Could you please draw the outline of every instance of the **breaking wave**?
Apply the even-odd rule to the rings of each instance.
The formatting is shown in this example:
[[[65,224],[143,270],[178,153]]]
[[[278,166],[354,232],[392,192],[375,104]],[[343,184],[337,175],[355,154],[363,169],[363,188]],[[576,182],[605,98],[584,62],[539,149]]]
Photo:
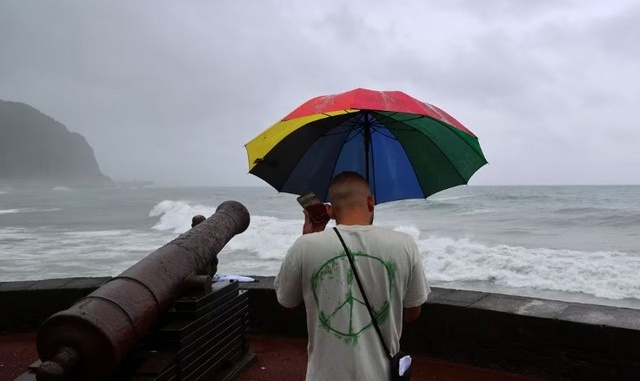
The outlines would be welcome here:
[[[612,251],[587,252],[571,250],[540,248],[536,249],[505,245],[492,246],[466,239],[454,239],[447,237],[418,238],[418,245],[423,256],[423,260],[428,279],[438,282],[482,281],[497,286],[519,288],[533,288],[542,290],[590,294],[599,297],[613,299],[638,298],[640,294],[640,285],[637,281],[637,275],[640,270],[640,257],[627,253]]]
[[[0,215],[7,214],[32,213],[35,212],[49,212],[62,210],[59,208],[48,208],[44,209],[32,208],[16,208],[14,209],[7,209],[1,210],[0,208]]]
[[[442,285],[452,282],[482,282],[499,287],[516,288],[528,288],[560,292],[583,293],[599,297],[613,299],[640,298],[640,283],[636,281],[640,268],[640,257],[629,253],[614,251],[587,252],[583,251],[546,248],[528,248],[503,244],[491,245],[466,238],[458,239],[445,236],[426,235],[413,225],[393,225],[387,227],[407,234],[416,240],[423,259],[426,275],[433,285]],[[249,254],[255,260],[263,261],[268,273],[263,275],[275,275],[288,249],[300,235],[302,221],[268,216],[254,215],[246,232],[233,238],[225,248],[225,252],[240,252]],[[195,214],[209,215],[216,207],[194,204],[184,201],[165,200],[157,204],[150,212],[151,217],[161,217],[153,229],[181,233],[189,229],[191,217]],[[246,269],[236,263],[234,268],[242,270],[247,274],[254,274],[253,267],[247,263]]]
[[[153,207],[149,214],[150,217],[160,217],[160,220],[151,229],[163,231],[169,230],[175,233],[183,233],[191,228],[191,219],[194,215],[201,214],[207,216],[211,215],[215,208],[202,205],[195,205],[185,201],[164,200]]]

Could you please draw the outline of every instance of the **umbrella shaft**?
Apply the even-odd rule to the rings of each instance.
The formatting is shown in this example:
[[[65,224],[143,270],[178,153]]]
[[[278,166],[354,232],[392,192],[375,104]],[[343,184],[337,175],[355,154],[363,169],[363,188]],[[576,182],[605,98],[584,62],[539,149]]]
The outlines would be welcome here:
[[[363,130],[364,138],[365,166],[365,178],[369,183],[370,175],[370,164],[369,160],[371,144],[371,129],[370,124],[367,112],[364,115],[364,128]]]

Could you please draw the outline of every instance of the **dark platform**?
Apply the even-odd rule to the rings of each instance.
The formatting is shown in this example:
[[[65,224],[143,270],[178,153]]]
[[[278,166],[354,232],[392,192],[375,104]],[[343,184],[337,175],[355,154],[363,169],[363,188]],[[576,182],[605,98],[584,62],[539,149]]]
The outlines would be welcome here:
[[[403,349],[413,353],[421,353],[452,361],[516,373],[536,375],[559,380],[640,380],[640,310],[574,303],[481,292],[433,288],[417,322],[405,325],[401,343]],[[305,313],[303,308],[287,311],[279,307],[275,296],[272,277],[259,278],[258,283],[240,285],[250,291],[252,332],[295,337],[306,337]]]
[[[574,303],[480,292],[433,288],[419,321],[405,327],[402,343],[404,348],[416,354],[426,354],[432,357],[520,374],[540,375],[547,379],[566,380],[640,380],[640,310]],[[11,306],[0,315],[0,331],[16,332],[15,326],[33,331],[48,314],[39,311],[38,303],[44,303],[51,313],[69,307],[83,291],[86,295],[106,280],[102,278],[93,280],[60,280],[62,287],[49,289],[43,286],[54,284],[58,281],[0,283],[0,304]],[[257,277],[260,282],[241,285],[248,293],[252,332],[281,338],[292,337],[302,338],[306,336],[305,312],[301,307],[290,312],[278,306],[273,288],[273,278]],[[67,286],[84,282],[84,291]],[[38,311],[34,316],[24,311]]]
[[[118,373],[108,380],[112,381],[184,381],[231,380],[255,360],[255,355],[249,351],[248,333],[249,327],[249,318],[248,291],[238,289],[238,282],[226,281],[213,284],[211,292],[200,292],[178,299],[170,310],[164,313],[154,329],[146,335],[138,347],[124,360]],[[41,361],[37,361],[29,367],[29,371],[16,380],[22,381],[35,380],[35,373]]]

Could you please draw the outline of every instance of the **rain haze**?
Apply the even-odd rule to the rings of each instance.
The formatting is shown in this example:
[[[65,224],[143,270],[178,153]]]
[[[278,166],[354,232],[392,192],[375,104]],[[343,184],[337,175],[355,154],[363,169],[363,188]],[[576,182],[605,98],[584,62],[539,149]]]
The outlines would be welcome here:
[[[85,136],[93,148],[102,171],[116,180],[148,180],[164,185],[263,185],[262,181],[248,174],[245,143],[311,97],[363,87],[381,90],[400,90],[446,110],[477,134],[489,163],[473,177],[470,184],[640,184],[640,116],[637,105],[640,94],[640,3],[632,1],[492,1],[458,0],[386,2],[378,1],[327,1],[310,3],[298,1],[171,1],[3,1],[0,5],[0,99],[28,103]]]

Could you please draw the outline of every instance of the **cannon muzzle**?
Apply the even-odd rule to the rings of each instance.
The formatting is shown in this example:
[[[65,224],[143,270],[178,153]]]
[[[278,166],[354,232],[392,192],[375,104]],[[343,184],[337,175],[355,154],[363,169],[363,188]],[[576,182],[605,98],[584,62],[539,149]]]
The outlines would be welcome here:
[[[38,381],[71,380],[105,380],[117,370],[123,358],[133,349],[162,313],[180,296],[196,287],[210,284],[210,277],[196,275],[202,273],[231,238],[247,229],[250,219],[247,209],[240,202],[226,201],[220,205],[210,218],[152,253],[68,309],[54,314],[44,322],[38,333],[37,348],[42,363],[36,373]]]

